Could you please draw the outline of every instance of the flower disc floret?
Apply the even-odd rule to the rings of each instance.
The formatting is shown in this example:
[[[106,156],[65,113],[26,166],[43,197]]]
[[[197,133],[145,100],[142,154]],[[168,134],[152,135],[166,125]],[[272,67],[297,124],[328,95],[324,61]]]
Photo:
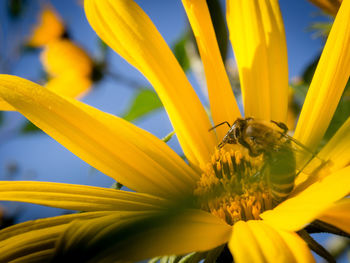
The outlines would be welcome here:
[[[266,210],[272,209],[272,199],[267,182],[264,178],[266,177],[264,166],[263,156],[259,156],[254,158],[249,156],[247,149],[239,145],[235,145],[237,149],[223,150],[225,149],[216,150],[209,163],[203,168],[203,172],[195,190],[194,193],[201,208],[212,213],[232,225],[236,222],[242,220],[246,221],[255,219],[256,220],[260,219],[259,214]]]

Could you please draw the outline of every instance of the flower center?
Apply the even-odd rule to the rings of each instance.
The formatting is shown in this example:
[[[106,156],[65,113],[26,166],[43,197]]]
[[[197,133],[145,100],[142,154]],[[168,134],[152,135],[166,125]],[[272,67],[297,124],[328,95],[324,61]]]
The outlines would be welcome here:
[[[228,152],[222,148],[214,153],[210,162],[203,168],[203,172],[194,192],[201,208],[221,218],[231,225],[240,220],[246,220],[259,219],[259,214],[266,210],[273,209],[273,201],[265,177],[264,161],[262,155],[253,158],[248,155],[247,149],[239,145],[235,145],[235,147]]]

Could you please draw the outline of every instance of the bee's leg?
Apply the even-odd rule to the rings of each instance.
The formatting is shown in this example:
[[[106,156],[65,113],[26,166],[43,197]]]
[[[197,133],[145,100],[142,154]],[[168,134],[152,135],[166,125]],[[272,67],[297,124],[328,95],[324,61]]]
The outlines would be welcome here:
[[[278,122],[271,120],[271,122],[275,124],[280,128],[282,129],[284,134],[286,134],[288,132],[288,128],[287,125],[282,122]]]

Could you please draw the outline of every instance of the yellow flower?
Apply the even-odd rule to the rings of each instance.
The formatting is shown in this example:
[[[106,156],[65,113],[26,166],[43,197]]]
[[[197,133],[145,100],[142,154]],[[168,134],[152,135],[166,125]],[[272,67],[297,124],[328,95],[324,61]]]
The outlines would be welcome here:
[[[46,6],[42,11],[40,15],[39,22],[35,27],[28,41],[28,44],[33,47],[40,47],[60,38],[64,34],[65,30],[64,24],[58,14],[53,10],[51,6]]]
[[[217,135],[207,130],[212,126],[203,107],[172,53],[151,21],[133,0],[85,0],[85,9],[89,22],[103,40],[147,77],[163,102],[188,162],[183,160],[163,142],[149,133],[117,117],[100,111],[76,100],[61,96],[27,80],[7,75],[0,75],[0,96],[34,123],[78,156],[102,172],[136,192],[131,192],[87,186],[40,182],[0,182],[0,200],[26,202],[86,212],[21,223],[0,231],[0,261],[46,261],[107,262],[134,261],[164,255],[181,255],[199,250],[198,261],[205,256],[213,262],[226,243],[236,262],[310,262],[314,260],[305,241],[311,246],[315,246],[304,228],[311,223],[325,227],[331,224],[350,234],[349,214],[350,206],[349,199],[342,199],[350,191],[350,119],[348,119],[318,155],[329,162],[310,175],[302,173],[296,178],[294,188],[285,201],[274,205],[271,189],[261,177],[261,155],[254,159],[247,154],[247,149],[240,144],[226,145],[220,151],[216,148],[226,133],[228,128],[217,128]],[[239,70],[244,101],[245,115],[265,120],[286,121],[288,94],[287,56],[283,25],[277,1],[229,1],[227,3],[227,20]],[[322,55],[299,118],[294,137],[311,150],[316,148],[328,126],[349,76],[350,66],[350,0],[344,0]],[[240,115],[222,63],[208,9],[205,0],[182,0],[198,44],[206,75],[212,117],[215,124],[226,121],[232,124]],[[241,178],[247,178],[252,181],[248,183]]]
[[[40,58],[44,69],[49,74],[49,79],[45,86],[51,90],[65,96],[79,98],[88,93],[92,85],[92,80],[93,62],[89,55],[79,46],[69,39],[61,38],[65,29],[61,20],[51,7],[47,6],[42,12],[39,25],[34,29],[33,34],[30,39],[29,44],[34,47],[43,47]],[[0,97],[0,111],[14,111],[15,109]]]

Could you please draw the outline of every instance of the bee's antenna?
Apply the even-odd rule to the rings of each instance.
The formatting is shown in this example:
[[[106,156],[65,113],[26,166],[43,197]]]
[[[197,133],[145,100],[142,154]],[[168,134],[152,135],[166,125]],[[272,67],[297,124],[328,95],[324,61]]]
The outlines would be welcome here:
[[[224,124],[226,124],[230,127],[229,128],[232,126],[226,121],[225,121],[221,123],[216,125],[208,130],[209,131],[210,131]]]

